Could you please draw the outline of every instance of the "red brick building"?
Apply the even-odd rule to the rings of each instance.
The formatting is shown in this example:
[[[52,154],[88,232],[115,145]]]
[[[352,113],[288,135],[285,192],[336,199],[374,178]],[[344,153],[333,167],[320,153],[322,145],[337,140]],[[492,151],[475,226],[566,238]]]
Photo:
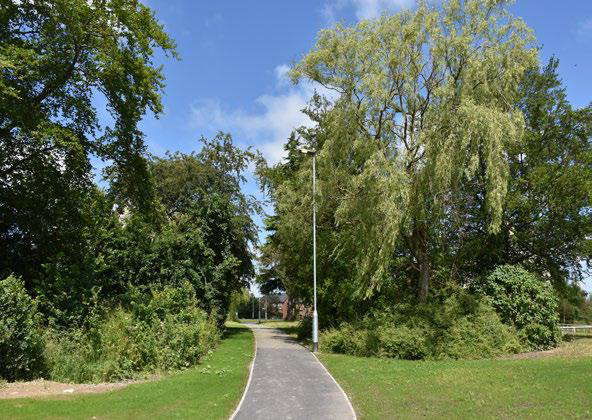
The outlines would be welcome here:
[[[301,303],[297,303],[289,299],[288,294],[282,293],[284,294],[279,295],[279,311],[283,320],[290,319],[301,319],[312,314],[310,308]]]

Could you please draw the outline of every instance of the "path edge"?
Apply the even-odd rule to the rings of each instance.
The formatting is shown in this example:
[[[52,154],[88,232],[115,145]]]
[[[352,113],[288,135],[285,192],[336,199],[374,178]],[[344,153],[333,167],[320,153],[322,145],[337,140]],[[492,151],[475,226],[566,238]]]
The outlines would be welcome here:
[[[253,343],[255,349],[253,358],[250,365],[250,370],[247,383],[241,398],[236,408],[232,414],[229,418],[229,420],[233,420],[238,413],[244,401],[252,381],[252,377],[256,359],[257,355],[257,341],[256,334],[250,326],[246,326],[251,332],[254,339]]]
[[[343,389],[333,376],[329,371],[319,359],[314,352],[310,352],[318,363],[320,364],[325,371],[333,381],[339,389],[345,398],[351,411],[353,415],[353,420],[357,420],[357,416],[350,399]]]

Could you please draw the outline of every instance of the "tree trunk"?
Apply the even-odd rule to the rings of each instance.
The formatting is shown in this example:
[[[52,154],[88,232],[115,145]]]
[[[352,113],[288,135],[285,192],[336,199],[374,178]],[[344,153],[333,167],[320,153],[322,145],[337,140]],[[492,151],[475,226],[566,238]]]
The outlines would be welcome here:
[[[412,251],[417,262],[418,263],[419,275],[417,286],[417,296],[420,302],[426,302],[428,297],[430,276],[430,264],[427,243],[427,235],[424,229],[416,224],[409,239]]]
[[[426,302],[428,297],[430,274],[430,263],[426,253],[424,252],[419,262],[419,272],[418,295],[418,299],[422,302]]]

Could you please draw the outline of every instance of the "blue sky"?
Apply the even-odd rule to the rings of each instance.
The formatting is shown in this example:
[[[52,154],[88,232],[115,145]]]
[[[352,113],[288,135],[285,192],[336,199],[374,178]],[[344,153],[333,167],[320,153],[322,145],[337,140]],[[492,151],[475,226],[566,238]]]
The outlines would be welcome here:
[[[269,0],[235,1],[143,0],[152,8],[171,36],[176,40],[182,60],[177,61],[158,55],[155,62],[163,64],[167,82],[164,98],[164,114],[157,120],[148,115],[142,123],[150,153],[161,155],[167,150],[189,152],[199,147],[197,140],[202,134],[208,137],[220,130],[230,132],[238,145],[258,148],[272,162],[281,158],[282,144],[294,127],[307,123],[307,119],[299,112],[313,92],[313,88],[305,83],[293,87],[284,76],[288,66],[312,48],[318,31],[338,21],[354,25],[359,19],[376,17],[385,10],[393,12],[412,5],[414,0],[310,0],[288,1]],[[512,13],[522,17],[534,31],[542,48],[540,58],[545,63],[553,54],[560,59],[560,74],[566,86],[569,100],[576,106],[584,106],[592,101],[592,0],[518,0],[511,8]],[[245,188],[252,193],[256,193],[256,186],[251,182]],[[586,287],[592,291],[592,280]]]

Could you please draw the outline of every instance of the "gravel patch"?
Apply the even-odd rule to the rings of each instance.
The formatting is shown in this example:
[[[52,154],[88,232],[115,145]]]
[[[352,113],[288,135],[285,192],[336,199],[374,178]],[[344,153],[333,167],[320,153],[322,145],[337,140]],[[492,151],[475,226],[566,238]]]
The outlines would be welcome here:
[[[93,393],[102,393],[123,388],[131,384],[146,381],[130,381],[111,383],[87,384],[70,384],[44,380],[41,379],[32,381],[7,383],[0,384],[0,399],[6,399],[32,397],[38,397],[62,395],[71,395]]]

